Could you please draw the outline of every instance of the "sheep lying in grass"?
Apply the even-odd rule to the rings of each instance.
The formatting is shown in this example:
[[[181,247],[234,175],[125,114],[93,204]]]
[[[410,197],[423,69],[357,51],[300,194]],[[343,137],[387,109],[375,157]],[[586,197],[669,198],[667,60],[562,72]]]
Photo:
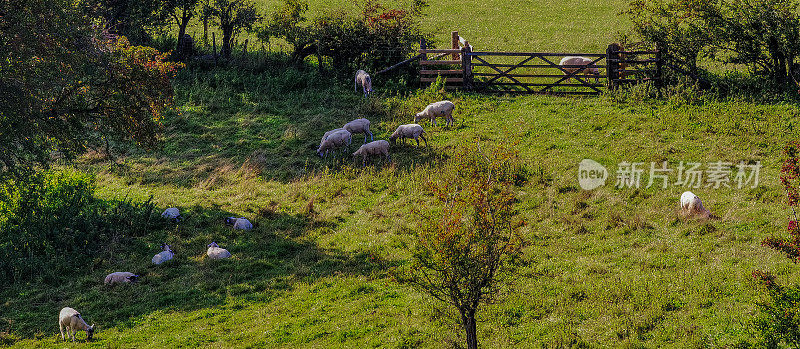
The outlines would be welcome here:
[[[419,138],[422,138],[427,147],[427,141],[424,135],[425,133],[423,128],[418,124],[407,124],[405,125],[400,125],[389,138],[392,142],[396,142],[396,139],[400,138],[404,144],[406,139],[410,138],[415,139],[419,148]]]
[[[107,285],[113,285],[119,283],[130,283],[138,281],[139,276],[129,272],[113,272],[115,273],[108,274],[105,279],[104,283]]]
[[[370,155],[384,155],[387,161],[390,160],[389,151],[388,153],[389,146],[389,142],[384,140],[378,140],[362,145],[357,151],[353,153],[353,157],[358,156],[362,156],[362,166],[364,166],[366,162],[366,158]]]
[[[225,224],[233,227],[233,229],[245,230],[249,230],[253,228],[253,224],[247,219],[243,217],[226,217],[225,220]]]
[[[212,259],[221,259],[230,258],[231,254],[225,249],[221,248],[214,242],[210,243],[212,244],[207,245],[208,249],[207,251],[207,255]]]
[[[436,117],[443,117],[446,121],[446,125],[451,125],[454,120],[452,114],[454,110],[455,106],[452,102],[444,100],[446,101],[441,101],[430,104],[421,112],[416,114],[414,120],[415,123],[418,123],[421,118],[425,118],[429,119],[433,125],[436,125]]]
[[[681,195],[680,199],[680,203],[681,211],[684,216],[688,217],[692,216],[702,218],[708,218],[712,217],[711,212],[704,207],[700,198],[696,195],[690,191],[686,191]]]
[[[179,209],[174,207],[170,207],[172,208],[168,208],[160,215],[164,218],[169,219],[175,222],[180,222],[182,219]]]
[[[365,98],[373,92],[371,78],[364,70],[357,70],[355,77],[355,90],[357,93],[357,89],[360,85],[362,87]]]
[[[563,66],[566,65],[570,66],[585,65],[589,65],[589,68],[571,67],[565,67],[561,68],[565,71],[565,75],[569,75],[577,71],[579,72],[566,79],[568,83],[572,77],[576,77],[576,75],[582,73],[585,75],[594,75],[596,84],[599,80],[599,69],[595,66],[590,65],[594,61],[586,57],[574,56],[566,56],[560,61],[559,65]]]
[[[352,121],[344,125],[343,128],[348,131],[352,134],[363,133],[365,138],[364,139],[364,145],[367,141],[367,134],[370,138],[370,142],[374,140],[373,135],[369,129],[370,123],[369,119],[361,118]]]
[[[161,246],[163,250],[163,251],[153,256],[152,261],[152,263],[158,265],[169,260],[173,259],[174,255],[174,253],[171,249],[169,245],[163,244]]]
[[[337,131],[330,134],[324,139],[317,150],[317,154],[322,158],[325,158],[329,152],[334,151],[337,149],[344,148],[351,144],[351,133],[348,131],[343,129],[338,131]]]
[[[69,307],[65,307],[60,311],[59,318],[59,329],[63,340],[65,340],[64,331],[66,327],[67,333],[71,338],[74,343],[75,339],[75,333],[78,331],[86,331],[87,335],[87,341],[91,340],[93,336],[95,325],[93,324],[90,326],[86,323],[79,312],[74,309]]]

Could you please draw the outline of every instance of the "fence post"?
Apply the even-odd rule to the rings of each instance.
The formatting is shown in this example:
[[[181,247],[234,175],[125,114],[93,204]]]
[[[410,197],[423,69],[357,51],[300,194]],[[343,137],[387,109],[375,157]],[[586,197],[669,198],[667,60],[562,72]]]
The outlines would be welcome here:
[[[607,82],[609,90],[615,90],[617,87],[617,81],[619,78],[619,74],[620,64],[618,61],[620,58],[619,52],[621,48],[619,44],[613,43],[608,46],[606,53],[607,67]]]
[[[212,36],[213,54],[215,65],[217,62],[217,56],[216,45],[215,32],[212,32]]]
[[[461,49],[462,54],[461,55],[463,74],[463,89],[467,91],[473,91],[473,74],[471,62],[471,57],[470,53],[472,52],[468,42],[465,42],[465,46]]]
[[[664,86],[663,81],[663,48],[660,44],[656,44],[656,53],[655,57],[656,61],[656,68],[655,79],[656,77],[655,85],[658,89]]]
[[[459,35],[458,31],[452,31],[451,36],[451,48],[454,49],[459,49]],[[459,54],[457,53],[453,53],[452,55],[452,59],[455,60],[459,60]]]
[[[243,55],[246,56],[247,56],[247,48],[249,39],[245,39],[244,44],[243,51]]]
[[[423,37],[420,41],[420,51],[426,50],[427,48],[426,42],[424,38]],[[421,56],[421,60],[427,60],[427,54],[425,53],[420,52]]]

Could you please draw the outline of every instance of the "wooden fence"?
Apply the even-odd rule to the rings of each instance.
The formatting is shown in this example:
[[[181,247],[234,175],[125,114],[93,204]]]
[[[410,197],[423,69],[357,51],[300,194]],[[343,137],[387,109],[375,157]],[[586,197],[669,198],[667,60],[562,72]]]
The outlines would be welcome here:
[[[420,47],[421,82],[434,82],[439,75],[445,80],[447,87],[482,92],[558,94],[591,95],[602,93],[606,89],[614,89],[629,84],[653,81],[657,87],[661,85],[662,62],[660,50],[626,51],[618,44],[611,44],[605,53],[572,53],[475,51],[468,42],[453,32],[452,49],[427,49],[424,40]],[[561,57],[578,56],[589,59],[589,63],[577,65],[560,65]],[[590,69],[596,69],[597,73],[583,74]],[[427,54],[438,54],[429,59]]]

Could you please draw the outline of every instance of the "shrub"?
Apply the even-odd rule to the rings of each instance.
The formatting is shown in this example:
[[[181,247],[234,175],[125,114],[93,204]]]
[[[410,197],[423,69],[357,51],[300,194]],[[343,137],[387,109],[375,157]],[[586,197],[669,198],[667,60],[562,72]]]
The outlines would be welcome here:
[[[144,233],[153,207],[149,202],[134,204],[127,202],[110,203],[95,198],[93,180],[91,176],[75,171],[64,170],[38,173],[22,178],[8,179],[0,183],[0,277],[13,283],[24,281],[43,281],[47,283],[55,283],[78,270],[93,268],[97,258],[113,251],[116,245],[127,237]]]

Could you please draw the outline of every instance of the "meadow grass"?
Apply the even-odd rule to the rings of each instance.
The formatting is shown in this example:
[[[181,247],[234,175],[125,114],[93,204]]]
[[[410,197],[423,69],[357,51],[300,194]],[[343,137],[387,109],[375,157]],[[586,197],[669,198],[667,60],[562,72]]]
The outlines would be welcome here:
[[[133,239],[111,259],[92,261],[70,281],[58,287],[19,285],[3,291],[4,342],[21,347],[60,347],[55,315],[62,306],[73,306],[100,327],[92,347],[430,347],[453,347],[462,341],[451,310],[412,289],[393,282],[389,270],[409,259],[410,232],[418,224],[412,209],[427,204],[422,186],[460,141],[511,142],[519,150],[530,173],[527,183],[518,189],[519,207],[528,244],[516,275],[509,280],[500,301],[479,311],[479,341],[485,347],[695,347],[749,345],[757,340],[749,324],[764,294],[750,276],[753,269],[771,270],[784,282],[798,282],[796,267],[785,258],[759,244],[763,237],[785,231],[787,216],[778,174],[782,146],[796,136],[798,107],[786,104],[759,105],[742,101],[721,102],[675,96],[660,100],[620,96],[576,98],[546,96],[496,97],[447,92],[434,89],[398,95],[383,94],[367,100],[350,90],[349,82],[335,83],[316,72],[277,67],[258,72],[221,69],[183,71],[176,81],[178,112],[166,116],[163,148],[154,152],[131,151],[112,164],[88,155],[76,167],[97,174],[99,196],[105,199],[145,200],[151,196],[158,207],[181,206],[187,220],[179,225],[163,222],[150,226],[148,235]],[[755,188],[692,189],[720,219],[704,222],[680,219],[676,201],[685,187],[617,189],[612,176],[607,186],[589,192],[577,188],[577,165],[585,157],[601,162],[615,174],[619,161],[669,161],[673,169],[679,161],[762,161],[760,184]],[[397,124],[410,122],[413,113],[430,102],[447,98],[456,102],[455,126],[427,126],[430,147],[394,146],[392,163],[376,160],[364,169],[349,160],[319,159],[313,154],[322,133],[360,115],[370,117],[375,138],[386,139]],[[143,275],[141,284],[111,288],[101,285],[107,272],[128,270]],[[252,232],[233,231],[221,224],[224,216],[245,215],[258,225]],[[149,264],[162,241],[173,245],[177,259],[161,267]],[[206,244],[214,240],[234,254],[232,260],[212,261],[204,256]]]

